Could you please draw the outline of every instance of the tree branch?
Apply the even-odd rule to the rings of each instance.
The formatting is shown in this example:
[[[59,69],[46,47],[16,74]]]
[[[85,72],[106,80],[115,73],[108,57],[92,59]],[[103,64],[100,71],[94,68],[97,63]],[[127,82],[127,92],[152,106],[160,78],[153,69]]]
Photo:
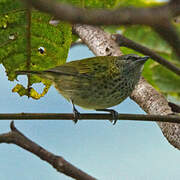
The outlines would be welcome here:
[[[135,50],[145,55],[148,55],[149,56],[156,61],[168,69],[172,71],[178,75],[180,76],[180,69],[174,65],[170,62],[165,59],[157,54],[153,51],[146,47],[127,38],[122,35],[118,34],[114,34],[116,35],[112,35],[112,37],[116,42],[119,46],[124,46]]]
[[[83,24],[100,25],[131,25],[135,24],[146,25],[153,27],[174,49],[180,59],[180,39],[174,29],[169,22],[171,18],[177,16],[180,12],[180,3],[174,3],[170,2],[163,6],[144,8],[134,8],[136,7],[121,8],[114,10],[106,10],[98,9],[90,10],[83,8],[75,7],[71,5],[65,4],[50,0],[22,0],[25,2],[30,4],[37,9],[44,12],[49,13],[53,15],[60,20],[67,21],[75,24],[79,23]]]
[[[180,113],[180,105],[170,102],[168,102],[168,104],[171,108],[173,112],[178,113]]]
[[[118,25],[122,24],[127,25],[138,24],[142,24],[151,25],[158,22],[163,18],[168,16],[172,16],[173,17],[175,13],[180,13],[179,10],[180,5],[178,3],[175,8],[175,6],[170,6],[166,4],[167,5],[157,7],[141,8],[137,8],[133,7],[129,8],[121,8],[114,10],[91,9],[91,10],[86,9],[73,6],[69,4],[65,4],[50,0],[22,0],[29,3],[34,7],[39,10],[53,15],[60,20],[66,21],[70,22],[74,24],[81,23],[81,24],[102,25]]]
[[[170,106],[169,106],[168,102],[164,96],[158,92],[149,84],[148,84],[144,78],[141,78],[138,84],[131,95],[131,97],[134,101],[138,103],[143,110],[149,114],[160,114],[162,115],[173,114],[173,111],[172,111]],[[175,147],[179,149],[180,149],[180,124],[165,123],[159,122],[158,123],[159,127],[160,127],[162,132],[169,142]]]
[[[165,40],[166,40],[166,42],[170,44],[173,48],[176,54],[178,55],[180,61],[180,38],[177,33],[175,29],[171,23],[169,21],[165,20],[165,22],[158,25],[153,26],[156,31],[157,32],[158,32],[161,37]]]
[[[28,120],[30,119],[35,120],[39,119],[37,120],[73,120],[74,118],[74,114],[52,113],[24,113],[14,114],[10,113],[12,114],[0,114],[0,120]],[[118,114],[118,119],[121,120],[126,120],[145,121],[164,122],[179,123],[180,125],[180,116],[176,115],[168,115],[164,116],[160,115],[152,115],[134,114]],[[99,113],[92,113],[88,114],[86,113],[81,113],[79,116],[79,120],[113,120],[111,114]]]
[[[170,0],[170,2],[174,3],[178,3],[180,1],[178,0]]]
[[[53,166],[57,171],[62,173],[75,179],[82,180],[97,180],[74,166],[68,162],[60,156],[54,155],[53,153],[49,152],[45,149],[29,139],[25,136],[14,126],[14,122],[12,121],[10,126],[11,128],[11,132],[3,134],[0,134],[0,143],[10,143],[15,144],[20,147],[32,153],[37,156],[41,159],[47,162]]]
[[[77,34],[81,39],[89,48],[95,55],[100,56],[121,56],[122,54],[122,53],[119,49],[119,48],[118,44],[115,43],[110,34],[105,32],[101,29],[97,27],[93,26],[77,24],[73,26],[73,32]]]
[[[172,17],[176,17],[176,16],[180,15],[180,1],[178,0],[170,0],[170,3],[169,1],[168,5],[172,12]]]

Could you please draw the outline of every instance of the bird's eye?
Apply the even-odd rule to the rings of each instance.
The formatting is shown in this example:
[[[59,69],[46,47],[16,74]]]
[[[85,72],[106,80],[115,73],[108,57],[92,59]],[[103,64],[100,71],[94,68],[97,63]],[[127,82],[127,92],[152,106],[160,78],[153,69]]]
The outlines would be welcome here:
[[[44,47],[40,47],[39,46],[38,51],[40,54],[44,54],[45,52],[45,48]]]
[[[129,56],[128,55],[127,60],[136,61],[138,58],[135,56]]]

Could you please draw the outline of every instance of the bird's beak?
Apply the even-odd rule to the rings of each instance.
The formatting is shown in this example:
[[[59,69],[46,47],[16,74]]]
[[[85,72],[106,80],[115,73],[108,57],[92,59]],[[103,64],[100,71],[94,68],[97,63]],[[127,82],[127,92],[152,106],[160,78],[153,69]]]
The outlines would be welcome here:
[[[135,61],[138,62],[139,62],[143,64],[150,58],[149,56],[146,56],[142,57]]]

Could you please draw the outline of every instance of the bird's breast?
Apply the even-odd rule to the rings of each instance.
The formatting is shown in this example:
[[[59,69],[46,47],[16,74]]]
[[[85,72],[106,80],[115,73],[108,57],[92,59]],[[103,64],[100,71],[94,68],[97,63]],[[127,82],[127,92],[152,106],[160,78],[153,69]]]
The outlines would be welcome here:
[[[133,80],[122,77],[115,77],[117,78],[112,78],[94,79],[87,81],[82,82],[76,85],[76,87],[74,84],[74,88],[68,87],[68,89],[64,89],[60,90],[60,93],[66,98],[70,100],[73,100],[74,104],[75,104],[88,109],[99,109],[108,108],[116,105],[120,103],[129,96],[134,88],[135,84]]]

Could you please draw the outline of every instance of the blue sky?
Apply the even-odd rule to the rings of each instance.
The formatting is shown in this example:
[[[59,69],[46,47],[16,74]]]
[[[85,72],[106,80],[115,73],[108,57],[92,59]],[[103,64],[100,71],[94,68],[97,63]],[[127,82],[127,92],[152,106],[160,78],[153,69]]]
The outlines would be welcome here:
[[[64,157],[67,160],[81,169],[98,179],[109,180],[180,180],[180,152],[169,144],[162,134],[157,124],[152,122],[119,121],[114,127],[109,121],[96,120],[90,121],[81,121],[75,125],[72,121],[38,120],[29,120],[27,121],[15,121],[15,125],[28,137],[51,152]],[[14,145],[0,144],[0,179],[5,180],[17,180],[21,179],[32,180],[54,180],[58,179],[68,180],[72,179],[57,172],[50,165],[24,150]],[[18,94],[10,92],[17,83],[8,81],[2,66],[0,66],[0,81],[1,85],[0,92],[0,113],[36,112],[72,112],[71,105],[63,98],[58,93],[54,87],[51,87],[47,95],[39,100],[28,99],[27,97],[19,97]],[[128,99],[114,108],[121,113],[144,113],[137,104]],[[93,55],[85,46],[79,46],[74,48],[70,51],[68,59],[72,60],[92,57]],[[0,133],[9,132],[9,121],[0,121]],[[26,76],[22,76],[18,78],[20,82],[26,84],[27,82]],[[82,109],[78,107],[79,112],[93,112]],[[40,90],[42,86],[34,86]]]

